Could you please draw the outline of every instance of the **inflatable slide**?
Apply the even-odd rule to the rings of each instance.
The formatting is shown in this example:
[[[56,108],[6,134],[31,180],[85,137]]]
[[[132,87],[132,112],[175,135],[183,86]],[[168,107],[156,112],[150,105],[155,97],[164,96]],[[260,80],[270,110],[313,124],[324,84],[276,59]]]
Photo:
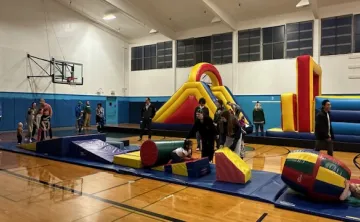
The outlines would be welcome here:
[[[206,63],[199,63],[193,67],[189,75],[188,81],[181,87],[175,93],[157,112],[153,120],[153,128],[157,129],[176,130],[182,131],[189,130],[194,122],[194,110],[199,105],[198,102],[200,98],[205,98],[207,107],[209,108],[210,117],[213,118],[217,108],[216,102],[220,98],[226,105],[227,102],[236,103],[234,96],[228,88],[223,85],[221,77],[217,69],[212,64]],[[249,118],[241,111],[240,116],[245,116],[245,121],[247,125],[247,131],[252,132],[252,125]],[[212,86],[209,86],[205,83],[200,81],[203,74],[208,75],[212,82]],[[230,110],[230,105],[226,107]]]

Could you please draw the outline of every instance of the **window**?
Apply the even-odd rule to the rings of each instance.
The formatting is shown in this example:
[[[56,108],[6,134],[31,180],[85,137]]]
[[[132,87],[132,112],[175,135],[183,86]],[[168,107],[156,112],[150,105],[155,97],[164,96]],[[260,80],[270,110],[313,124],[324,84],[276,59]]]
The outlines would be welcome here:
[[[208,37],[204,37],[196,38],[195,41],[195,64],[203,62],[206,62],[211,63],[211,36],[206,36]]]
[[[144,70],[155,69],[156,69],[156,44],[152,44],[154,45],[150,45],[144,46]]]
[[[177,67],[189,67],[193,66],[195,62],[194,53],[194,39],[192,38],[193,39],[179,40],[177,42]]]
[[[168,68],[172,68],[172,41],[167,41],[169,42],[165,42],[157,43],[157,68],[159,69]]]
[[[301,55],[313,55],[313,21],[307,21],[305,22],[294,23],[288,24],[286,26],[286,37],[287,35],[286,42],[286,57],[289,58],[294,58]]]
[[[263,30],[263,60],[282,59],[284,58],[284,41],[285,29],[284,25],[281,26],[265,28],[261,29]]]
[[[132,47],[131,50],[131,71],[143,70],[143,46],[139,46],[141,47]]]
[[[213,48],[212,55],[212,63],[215,64],[223,64],[232,63],[232,33],[227,33],[223,34],[215,35],[212,36],[213,42],[212,40],[213,45],[212,50]]]
[[[355,52],[360,52],[360,14],[354,16],[355,26],[354,34],[355,46]]]
[[[248,30],[240,31],[238,33],[238,40],[239,54],[238,61],[240,62],[259,61],[260,59],[260,55],[261,35],[261,29],[259,28],[257,29]]]
[[[352,45],[352,15],[345,15],[347,16],[342,16],[322,19],[321,24],[322,25],[321,30],[321,55],[331,55],[344,54],[351,53]]]

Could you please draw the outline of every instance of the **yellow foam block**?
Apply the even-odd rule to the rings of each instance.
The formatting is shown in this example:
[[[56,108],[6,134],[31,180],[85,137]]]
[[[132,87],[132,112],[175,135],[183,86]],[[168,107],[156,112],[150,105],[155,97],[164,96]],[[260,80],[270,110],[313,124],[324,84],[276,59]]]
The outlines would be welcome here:
[[[216,165],[220,164],[224,164],[230,167],[226,167],[228,170],[228,174],[233,175],[237,175],[237,171],[242,173],[244,181],[242,182],[245,183],[251,179],[252,175],[250,166],[234,152],[225,146],[224,148],[218,150],[214,153],[223,153],[228,161],[226,161],[232,163],[231,165],[225,162],[221,161],[217,161]]]
[[[179,163],[173,164],[171,165],[172,169],[172,173],[177,175],[186,176],[186,177],[188,176],[188,172],[187,167],[185,162],[181,162],[183,163]]]
[[[36,143],[25,143],[23,144],[17,145],[18,147],[24,149],[32,151],[36,151]]]
[[[135,151],[137,152],[132,152],[127,154],[123,154],[114,156],[114,164],[135,168],[142,168],[141,160],[140,155],[140,151]]]
[[[281,109],[282,125],[283,131],[288,132],[294,132],[296,127],[295,125],[296,125],[295,119],[298,117],[294,115],[296,114],[296,110],[295,112],[296,107],[294,107],[294,93],[284,93],[282,94],[281,95]]]
[[[152,170],[161,171],[163,172],[164,170],[164,165],[162,166],[153,167]]]

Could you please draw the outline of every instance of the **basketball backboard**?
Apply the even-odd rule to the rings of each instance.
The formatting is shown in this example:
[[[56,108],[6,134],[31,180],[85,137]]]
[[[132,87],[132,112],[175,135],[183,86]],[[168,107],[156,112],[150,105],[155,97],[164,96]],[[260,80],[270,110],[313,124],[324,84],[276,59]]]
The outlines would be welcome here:
[[[51,66],[53,77],[53,83],[62,84],[69,84],[69,78],[71,78],[72,79],[74,84],[77,85],[83,85],[83,65],[79,63],[57,60],[53,59],[52,62],[52,68]]]

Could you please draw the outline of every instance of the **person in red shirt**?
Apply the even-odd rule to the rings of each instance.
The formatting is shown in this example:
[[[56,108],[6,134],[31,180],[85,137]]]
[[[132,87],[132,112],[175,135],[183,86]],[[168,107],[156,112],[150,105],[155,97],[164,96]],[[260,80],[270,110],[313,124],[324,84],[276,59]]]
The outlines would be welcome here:
[[[42,119],[45,118],[46,118],[49,124],[47,131],[49,132],[50,139],[52,139],[52,127],[51,120],[53,113],[52,107],[47,103],[46,103],[44,99],[40,99],[40,104],[42,111]]]

